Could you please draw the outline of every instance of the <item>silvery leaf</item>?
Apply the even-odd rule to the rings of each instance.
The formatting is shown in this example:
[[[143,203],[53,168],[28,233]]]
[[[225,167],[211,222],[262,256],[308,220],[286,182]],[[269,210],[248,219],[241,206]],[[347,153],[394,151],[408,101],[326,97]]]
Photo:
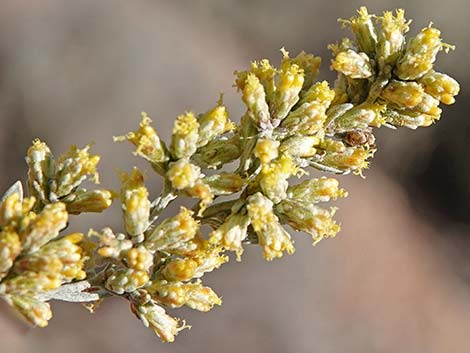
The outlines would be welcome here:
[[[95,293],[82,292],[91,286],[87,280],[77,282],[63,285],[57,289],[46,292],[39,295],[38,298],[43,301],[56,300],[71,302],[89,302],[99,300],[100,298],[99,294]]]

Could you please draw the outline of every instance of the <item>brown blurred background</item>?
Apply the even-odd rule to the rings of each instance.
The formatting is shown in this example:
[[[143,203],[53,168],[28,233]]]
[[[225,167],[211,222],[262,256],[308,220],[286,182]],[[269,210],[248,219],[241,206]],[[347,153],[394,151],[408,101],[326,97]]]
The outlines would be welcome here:
[[[204,278],[224,299],[224,305],[206,314],[180,310],[173,313],[188,320],[193,328],[180,334],[174,344],[163,344],[131,315],[125,302],[109,300],[92,316],[78,305],[54,303],[54,318],[47,329],[30,329],[14,318],[3,304],[0,308],[0,352],[64,353],[93,352],[280,352],[362,353],[366,352],[455,353],[469,352],[470,312],[470,156],[467,145],[470,141],[469,104],[469,3],[465,0],[376,1],[366,3],[372,13],[403,6],[413,21],[411,35],[431,21],[442,30],[444,39],[458,47],[454,53],[439,55],[438,68],[460,80],[463,89],[455,105],[444,109],[443,120],[431,128],[414,131],[379,131],[379,150],[365,181],[351,175],[341,180],[351,196],[339,204],[343,230],[336,239],[325,241],[312,248],[306,235],[295,234],[297,254],[265,264],[257,247],[248,249],[241,264],[231,263]],[[244,109],[232,85],[232,70],[246,67],[250,60],[266,57],[277,63],[280,58],[279,48],[284,46],[294,54],[303,49],[324,57],[322,78],[332,79],[326,45],[347,34],[336,22],[337,17],[349,18],[364,1],[276,0],[110,1],[0,0],[0,191],[27,175],[23,157],[33,137],[45,139],[56,153],[65,151],[71,143],[82,145],[94,140],[94,151],[102,155],[100,167],[103,185],[117,187],[116,171],[145,165],[131,155],[129,145],[112,143],[111,137],[136,128],[141,109],[149,113],[162,136],[168,137],[174,117],[186,110],[202,111],[213,105],[222,91],[235,121]],[[120,228],[119,210],[115,206],[103,216],[89,216],[73,221],[75,228],[111,226]],[[160,180],[149,173],[148,183],[155,192],[160,189]]]

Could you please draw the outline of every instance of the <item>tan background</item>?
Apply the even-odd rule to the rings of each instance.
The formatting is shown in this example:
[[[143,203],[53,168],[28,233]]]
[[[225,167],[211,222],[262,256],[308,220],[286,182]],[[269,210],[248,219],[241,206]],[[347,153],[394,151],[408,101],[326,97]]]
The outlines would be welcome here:
[[[297,254],[272,263],[263,262],[258,248],[249,248],[242,263],[230,263],[205,279],[224,298],[224,305],[207,314],[178,310],[173,313],[188,320],[193,328],[180,334],[175,344],[163,344],[131,316],[125,301],[109,300],[92,316],[78,305],[54,303],[54,318],[47,329],[30,329],[15,319],[3,304],[0,308],[0,352],[206,352],[319,352],[323,353],[404,352],[456,353],[469,351],[470,313],[470,248],[468,238],[470,186],[468,143],[470,139],[468,118],[469,6],[467,0],[424,1],[368,1],[371,12],[403,7],[413,20],[412,34],[432,20],[448,41],[458,46],[454,53],[439,56],[439,69],[459,79],[464,87],[456,105],[444,110],[444,119],[437,126],[419,131],[379,132],[380,150],[366,181],[350,175],[342,180],[351,197],[339,203],[343,230],[336,239],[325,241],[313,248],[305,235],[295,235]],[[303,48],[324,57],[322,78],[332,79],[326,46],[346,34],[335,21],[339,17],[350,17],[364,1],[263,1],[259,0],[163,1],[105,1],[1,0],[0,9],[0,189],[25,176],[24,153],[34,136],[46,140],[54,151],[64,151],[71,142],[80,145],[95,141],[94,151],[102,155],[102,184],[116,188],[116,171],[144,165],[130,154],[130,146],[113,144],[111,138],[136,127],[141,109],[149,113],[162,136],[168,137],[174,117],[185,110],[202,111],[213,105],[222,91],[235,121],[244,109],[232,86],[232,70],[246,67],[251,59],[270,58],[276,63],[280,57],[278,50],[283,45],[294,54]],[[107,225],[120,228],[119,210],[115,207],[102,217],[90,216],[72,226],[82,230]],[[149,172],[149,185],[156,192],[161,182]]]

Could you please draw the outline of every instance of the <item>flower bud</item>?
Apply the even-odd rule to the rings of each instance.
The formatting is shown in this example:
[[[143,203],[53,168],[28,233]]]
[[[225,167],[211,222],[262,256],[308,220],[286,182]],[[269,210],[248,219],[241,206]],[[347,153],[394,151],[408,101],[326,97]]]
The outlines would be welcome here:
[[[5,199],[0,205],[0,228],[4,228],[9,227],[14,229],[18,229],[20,225],[22,219],[28,215],[31,211],[35,204],[35,197],[26,198],[22,199],[18,193],[14,193],[5,198]]]
[[[99,238],[97,252],[100,256],[105,257],[119,258],[121,253],[126,251],[132,248],[132,241],[126,238],[124,234],[119,234],[115,235],[112,230],[108,227],[101,229],[101,232],[90,231],[89,237],[94,236]]]
[[[191,279],[195,277],[195,274],[197,270],[198,264],[194,259],[188,258],[179,258],[169,261],[163,268],[161,272],[162,277],[169,281],[186,281]]]
[[[85,259],[82,248],[78,244],[83,238],[83,234],[79,233],[73,233],[62,238],[48,243],[34,253],[23,258],[15,264],[15,271],[19,273],[27,272],[44,273],[60,277],[60,283],[68,283],[74,280],[80,280],[86,277],[83,267]]]
[[[295,250],[290,239],[290,236],[280,224],[278,219],[273,212],[273,202],[271,201],[260,193],[256,193],[248,198],[248,202],[247,209],[251,224],[259,239],[259,243],[263,248],[263,255],[266,260],[270,261],[276,258],[282,257],[284,251],[291,255]]]
[[[423,97],[424,91],[423,87],[419,84],[415,82],[406,82],[394,80],[393,79],[386,87],[383,91],[381,97],[392,103],[396,104],[400,107],[405,108],[413,108],[422,101]]]
[[[394,16],[391,11],[385,11],[382,17],[377,17],[381,24],[381,29],[380,29],[376,52],[377,59],[382,70],[385,65],[394,65],[401,54],[405,40],[405,35],[409,30],[409,25],[411,21],[407,21],[404,16],[405,13],[403,9],[397,9]]]
[[[270,103],[271,103],[272,118],[277,120],[278,122],[286,117],[289,112],[299,99],[299,94],[302,88],[304,81],[304,73],[302,68],[295,64],[289,59],[288,52],[282,49],[284,59],[281,64],[280,70],[279,70],[276,90]],[[275,126],[279,123],[275,124]]]
[[[334,237],[339,231],[340,227],[332,218],[335,212],[335,209],[331,209],[330,211],[323,209],[312,204],[291,200],[282,200],[276,207],[276,212],[280,215],[282,220],[293,228],[299,231],[303,231],[311,235],[315,244],[325,237]]]
[[[338,198],[347,196],[347,192],[343,189],[339,188],[339,183],[337,179],[322,177],[303,181],[296,185],[290,186],[287,191],[287,197],[290,199],[294,199],[309,204],[314,204],[320,202],[329,202]]]
[[[153,264],[153,255],[143,246],[137,246],[139,247],[132,248],[128,250],[125,256],[125,262],[128,267],[135,270],[142,271],[148,271]]]
[[[221,168],[224,164],[229,163],[239,158],[241,153],[240,142],[238,136],[230,138],[223,138],[211,141],[206,145],[198,150],[198,152],[192,157],[192,161],[202,168],[217,169]]]
[[[218,105],[214,108],[202,115],[198,118],[199,128],[199,134],[198,147],[204,146],[209,142],[219,136],[227,132],[233,131],[235,128],[235,124],[229,120],[229,115],[227,110],[225,106],[223,106],[221,100]]]
[[[430,26],[421,30],[421,32],[415,37],[411,39],[403,55],[399,60],[395,70],[396,75],[403,80],[414,80],[420,78],[430,70],[432,69],[437,53],[445,46],[447,49],[452,47],[442,43],[439,30]]]
[[[168,282],[163,280],[161,281],[154,281],[151,285],[145,288],[151,293],[153,299],[171,308],[177,308],[185,305],[195,310],[206,312],[212,309],[213,305],[220,305],[222,301],[211,288],[202,286],[200,281],[190,283],[176,282]]]
[[[399,127],[406,127],[411,129],[415,129],[419,127],[428,127],[436,120],[436,116],[425,114],[418,111],[397,111],[389,109],[384,113],[388,122],[393,125]]]
[[[131,174],[123,173],[121,176],[121,208],[122,208],[126,231],[131,236],[136,237],[141,235],[147,228],[149,223],[150,207],[150,202],[148,198],[149,194],[144,184],[144,178],[141,172],[136,168],[134,168]]]
[[[302,51],[294,58],[284,58],[284,60],[288,60],[294,64],[298,65],[302,69],[304,74],[304,78],[303,91],[308,90],[314,83],[314,81],[317,76],[321,62],[321,58],[313,56],[312,54],[308,54]]]
[[[209,241],[213,244],[219,245],[226,249],[231,251],[235,251],[237,255],[237,261],[241,261],[241,256],[244,251],[242,245],[243,240],[247,237],[247,229],[250,222],[248,215],[238,214],[233,214],[228,217],[222,225],[215,230],[211,232],[209,237]]]
[[[21,244],[19,237],[17,233],[9,229],[3,229],[0,233],[0,280],[4,278],[13,265],[16,258],[20,253],[22,249]]]
[[[65,204],[58,202],[56,203],[46,205],[42,211],[37,215],[28,220],[28,224],[26,226],[19,234],[24,250],[30,253],[37,251],[42,246],[58,236],[60,231],[67,225],[68,215],[66,211]]]
[[[103,211],[109,207],[112,203],[113,195],[111,191],[103,189],[93,190],[88,191],[85,189],[80,189],[73,193],[73,196],[70,201],[68,200],[63,200],[66,204],[67,212],[75,215],[86,212],[94,212],[99,213]]]
[[[175,249],[174,253],[185,256],[184,258],[174,258],[165,264],[160,273],[163,279],[170,281],[187,281],[193,278],[198,278],[203,276],[205,272],[210,272],[219,267],[224,263],[228,261],[228,257],[223,254],[224,249],[220,246],[213,246],[205,239],[194,238],[190,242],[186,243],[192,248],[188,249],[181,248]],[[194,247],[191,245],[197,245]]]
[[[350,49],[349,50],[341,52],[333,59],[331,67],[335,70],[351,78],[355,79],[364,78],[370,78],[373,74],[372,67],[369,60],[368,56],[364,53],[357,53]]]
[[[332,138],[326,138],[320,142],[319,147],[320,148],[328,152],[342,153],[346,151],[346,147],[344,143],[342,141],[336,140]]]
[[[119,142],[127,140],[136,146],[135,154],[142,157],[152,163],[160,163],[168,160],[168,152],[165,145],[158,135],[155,129],[150,126],[151,120],[144,111],[142,114],[142,118],[139,129],[134,132],[130,132],[123,136],[114,137],[114,140]]]
[[[264,59],[259,62],[255,61],[254,60],[251,64],[250,72],[252,73],[258,78],[264,89],[267,101],[270,101],[276,89],[275,84],[275,79],[277,72],[275,68],[271,66],[269,60]],[[247,77],[249,72],[244,71],[242,72],[236,72],[237,77],[236,84],[239,89],[243,90],[245,86]]]
[[[178,248],[195,236],[199,228],[199,224],[192,216],[193,212],[186,209],[183,206],[180,211],[176,216],[165,219],[162,223],[156,226],[146,237],[143,245],[151,252]]]
[[[34,325],[40,327],[45,327],[48,325],[48,321],[52,318],[52,312],[49,304],[41,301],[33,297],[27,296],[6,296],[5,298],[8,304],[12,306],[18,313],[20,313],[25,320]]]
[[[369,164],[370,163],[366,160],[371,157],[376,150],[359,147],[346,147],[344,151],[340,153],[334,152],[326,152],[322,158],[322,163],[328,166],[341,170],[348,171],[352,171],[356,174],[362,175],[362,170],[368,168]]]
[[[264,194],[275,203],[277,203],[282,199],[286,197],[286,192],[288,185],[288,178],[297,173],[298,169],[293,160],[289,155],[282,155],[280,158],[269,164],[264,165],[261,171],[261,175],[260,186]]]
[[[243,90],[243,94],[242,98],[250,114],[250,117],[257,127],[263,130],[267,129],[271,127],[269,108],[266,101],[266,97],[265,93],[264,88],[259,79],[253,73],[248,73]]]
[[[214,199],[214,195],[209,185],[205,183],[203,179],[198,179],[195,183],[193,187],[185,189],[184,192],[185,195],[191,197],[200,199],[199,206],[199,210],[197,215],[200,216],[203,214],[208,205],[212,203]]]
[[[215,195],[230,195],[234,193],[238,192],[242,189],[244,185],[244,181],[239,174],[222,172],[222,173],[209,176],[203,178],[202,181],[210,188],[211,192]]]
[[[176,162],[171,163],[168,170],[167,175],[168,179],[172,185],[175,189],[180,190],[188,188],[193,187],[201,175],[200,168],[184,159],[181,159]]]
[[[185,158],[189,158],[195,153],[197,149],[197,145],[199,138],[199,124],[192,112],[188,112],[178,117],[175,122],[172,134],[172,139],[170,149],[172,156],[176,159]]]
[[[411,111],[418,112],[434,116],[435,116],[438,120],[442,111],[439,107],[439,100],[434,98],[430,95],[426,93],[423,93],[423,95],[422,99],[419,104],[414,107]]]
[[[352,17],[348,20],[341,20],[344,25],[348,24],[353,34],[355,35],[356,41],[359,47],[360,51],[370,54],[374,53],[377,41],[377,37],[374,26],[371,19],[372,16],[368,14],[366,7],[361,7],[358,11],[358,17]]]
[[[284,154],[288,154],[294,157],[304,157],[304,158],[313,156],[316,152],[316,148],[314,147],[320,143],[320,140],[318,136],[293,136],[283,141],[279,148],[279,151]]]
[[[259,139],[256,144],[254,151],[254,155],[259,159],[262,164],[268,163],[274,159],[278,158],[278,148],[280,143],[277,141],[269,139]]]
[[[293,111],[282,121],[281,126],[288,133],[292,135],[295,134],[312,135],[316,134],[323,129],[323,125],[326,119],[326,111],[328,108],[335,95],[334,90],[330,89],[327,82],[323,81],[315,84],[304,94],[298,105],[298,108]]]
[[[55,184],[54,182],[51,192],[58,198],[66,196],[73,192],[74,189],[90,176],[95,183],[99,183],[99,178],[96,169],[98,163],[101,158],[97,155],[91,156],[88,152],[91,146],[87,145],[84,149],[79,149],[75,146],[71,146],[70,151],[59,157],[56,163]]]
[[[31,194],[44,203],[48,203],[50,195],[50,181],[54,178],[55,168],[53,157],[49,147],[38,139],[36,139],[28,150],[26,158],[26,161],[28,165],[28,184]]]
[[[448,75],[431,70],[418,81],[423,85],[425,91],[432,96],[440,101],[445,104],[453,104],[455,101],[454,95],[455,96],[459,93],[460,89],[458,82]]]
[[[380,114],[385,110],[386,106],[381,104],[372,103],[363,103],[348,110],[342,115],[336,118],[329,128],[333,128],[336,133],[345,133],[356,129],[365,130],[370,126],[379,127],[385,122],[385,118]]]
[[[176,334],[187,326],[184,325],[180,327],[177,320],[167,314],[163,308],[152,302],[147,303],[142,305],[131,303],[131,311],[141,320],[145,327],[150,327],[155,333],[155,334],[165,342],[173,342]]]
[[[106,280],[105,284],[105,288],[115,293],[120,294],[132,292],[144,286],[149,280],[149,274],[145,271],[141,270],[137,270],[126,268],[120,268],[118,269],[114,269]]]
[[[25,271],[18,275],[4,279],[1,284],[2,292],[8,294],[22,296],[36,296],[40,293],[56,289],[62,285],[62,277],[59,273],[51,272],[41,272]]]

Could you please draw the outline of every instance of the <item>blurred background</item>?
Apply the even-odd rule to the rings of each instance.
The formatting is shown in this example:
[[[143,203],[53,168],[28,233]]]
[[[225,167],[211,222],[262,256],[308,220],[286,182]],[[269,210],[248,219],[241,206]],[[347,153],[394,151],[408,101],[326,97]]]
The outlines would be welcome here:
[[[206,314],[181,310],[172,312],[194,326],[180,334],[174,344],[164,344],[132,316],[125,302],[110,299],[92,316],[79,305],[54,303],[54,318],[47,329],[31,329],[15,319],[3,303],[0,307],[0,339],[2,352],[176,352],[180,353],[215,352],[293,352],[352,353],[375,352],[438,353],[467,352],[470,327],[470,160],[469,84],[470,76],[469,8],[467,0],[376,1],[274,0],[203,0],[181,1],[145,0],[80,0],[0,0],[0,190],[4,190],[17,179],[26,179],[25,152],[34,137],[43,138],[58,155],[72,143],[81,146],[94,141],[94,151],[103,156],[100,165],[102,185],[117,188],[116,171],[145,165],[131,154],[129,144],[112,144],[112,137],[136,128],[143,109],[151,116],[160,134],[167,139],[175,116],[188,109],[199,113],[214,105],[221,91],[235,121],[245,110],[232,86],[234,69],[246,68],[253,59],[268,58],[277,64],[280,59],[279,47],[285,46],[294,56],[302,49],[323,57],[321,79],[333,80],[326,46],[347,34],[336,21],[338,17],[349,18],[361,4],[376,13],[402,6],[413,21],[411,35],[432,21],[443,33],[444,40],[457,46],[456,52],[439,55],[437,68],[458,79],[463,87],[455,105],[444,108],[443,118],[436,126],[415,131],[379,131],[378,140],[379,149],[365,180],[350,175],[341,180],[351,196],[340,202],[338,216],[343,229],[336,239],[323,241],[313,249],[307,235],[295,234],[297,254],[269,263],[263,261],[258,246],[247,250],[242,263],[233,262],[204,278],[224,298],[224,305]],[[118,207],[114,207],[103,216],[87,216],[71,222],[84,232],[88,227],[121,226]],[[160,189],[160,179],[148,172],[148,182],[154,192]]]

